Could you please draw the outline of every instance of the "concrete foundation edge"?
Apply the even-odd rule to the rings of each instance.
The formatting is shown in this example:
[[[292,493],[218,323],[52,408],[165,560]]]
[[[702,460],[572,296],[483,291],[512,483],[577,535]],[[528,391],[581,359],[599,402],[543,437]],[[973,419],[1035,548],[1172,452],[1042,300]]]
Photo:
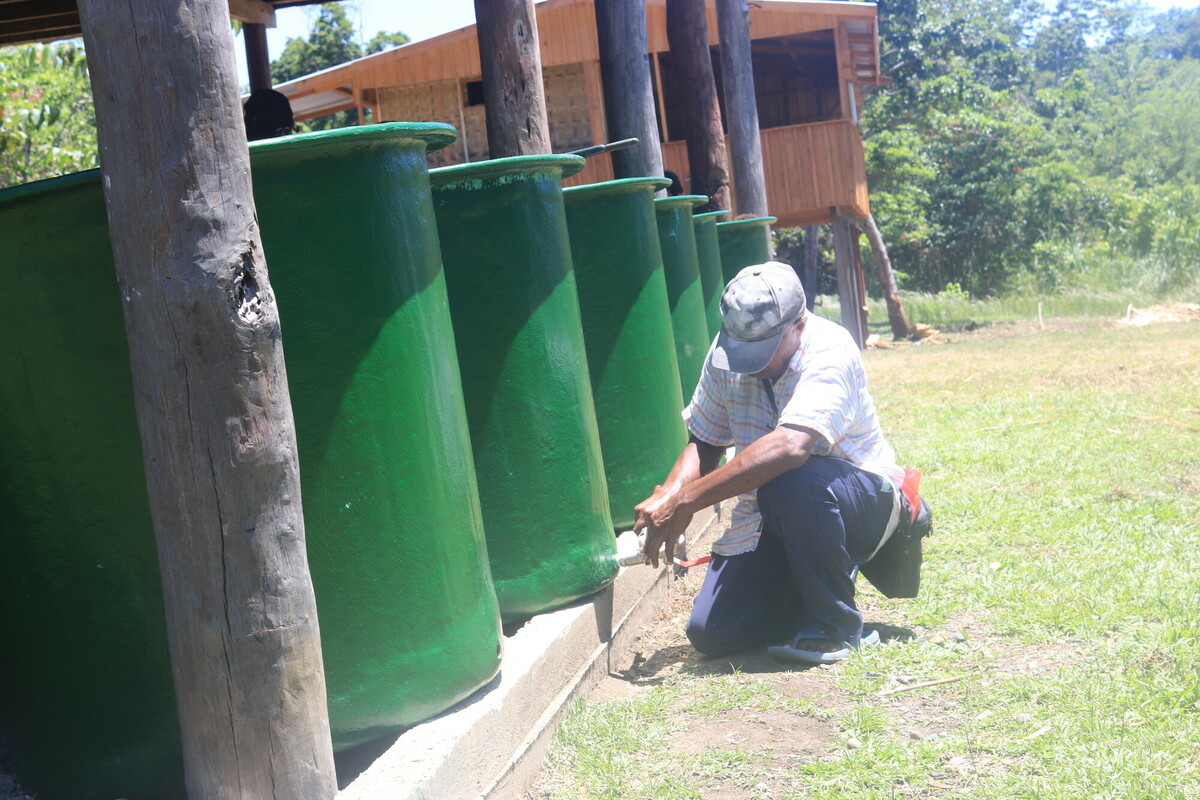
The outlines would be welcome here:
[[[613,669],[613,656],[622,653],[646,621],[661,607],[670,579],[670,570],[640,566],[623,569],[612,585],[583,602],[533,618],[505,642],[505,655],[501,674],[482,689],[452,709],[405,732],[338,795],[339,800],[504,800],[517,797],[540,769],[558,724],[575,699],[585,694]],[[686,537],[691,543],[719,520],[711,510],[696,515]]]

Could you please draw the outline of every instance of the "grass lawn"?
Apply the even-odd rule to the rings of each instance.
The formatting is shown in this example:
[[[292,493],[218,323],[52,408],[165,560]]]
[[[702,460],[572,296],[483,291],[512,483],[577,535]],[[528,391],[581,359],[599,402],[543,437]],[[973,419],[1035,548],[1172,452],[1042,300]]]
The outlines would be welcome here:
[[[948,343],[866,352],[867,367],[882,421],[903,463],[921,470],[935,518],[919,599],[888,602],[860,579],[860,604],[885,641],[832,668],[800,670],[771,662],[759,653],[717,662],[700,659],[682,638],[683,616],[699,576],[677,583],[675,606],[643,642],[607,699],[579,705],[563,725],[532,798],[863,798],[1200,798],[1200,323],[1115,326],[1113,316],[988,324],[973,333],[953,334]]]

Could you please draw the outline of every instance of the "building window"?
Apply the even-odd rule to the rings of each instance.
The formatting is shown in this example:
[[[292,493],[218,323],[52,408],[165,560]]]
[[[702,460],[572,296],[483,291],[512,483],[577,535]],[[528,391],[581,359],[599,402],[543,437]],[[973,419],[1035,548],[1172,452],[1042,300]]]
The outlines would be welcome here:
[[[465,82],[465,107],[484,105],[484,97],[482,80],[470,81]]]

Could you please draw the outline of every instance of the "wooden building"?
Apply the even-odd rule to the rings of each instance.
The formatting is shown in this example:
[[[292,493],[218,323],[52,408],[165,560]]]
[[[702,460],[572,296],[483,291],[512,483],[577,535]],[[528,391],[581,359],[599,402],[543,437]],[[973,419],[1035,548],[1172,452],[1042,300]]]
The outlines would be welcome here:
[[[758,0],[750,5],[750,31],[769,210],[781,226],[822,224],[836,213],[861,220],[869,211],[862,142],[856,126],[862,86],[880,83],[876,4],[798,0]],[[274,87],[289,96],[298,120],[347,109],[371,109],[373,121],[432,120],[454,124],[461,134],[457,145],[429,156],[433,166],[486,159],[488,152],[478,44],[474,25],[350,62]],[[564,152],[607,141],[593,1],[589,0],[545,0],[536,6],[549,124],[554,152]],[[666,0],[647,0],[647,31],[665,169],[675,172],[690,187],[687,153],[666,30]],[[612,166],[607,155],[592,158],[583,172],[565,182],[569,185],[612,179]],[[721,79],[716,12],[709,0],[708,27],[719,96]]]

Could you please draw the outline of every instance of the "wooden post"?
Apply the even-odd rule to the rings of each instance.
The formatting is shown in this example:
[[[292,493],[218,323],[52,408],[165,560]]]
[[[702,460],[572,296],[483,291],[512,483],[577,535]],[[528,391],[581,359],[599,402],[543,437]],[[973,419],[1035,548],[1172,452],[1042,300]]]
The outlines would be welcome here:
[[[716,0],[720,45],[721,66],[734,180],[733,184],[737,215],[767,216],[768,211],[752,63],[747,4],[744,0]]]
[[[551,147],[535,12],[532,0],[475,0],[475,6],[490,158],[551,153]]]
[[[836,216],[830,223],[835,254],[841,323],[850,333],[857,345],[862,348],[865,342],[865,332],[862,322],[862,299],[859,292],[859,283],[855,269],[853,228],[850,222],[841,216]]]
[[[727,153],[710,53],[705,0],[667,0],[666,9],[667,35],[681,93],[679,100],[682,111],[690,174],[690,193],[709,195],[710,202],[696,212],[731,209]]]
[[[635,137],[640,141],[639,146],[611,152],[614,178],[660,176],[664,174],[658,125],[656,121],[649,63],[645,8],[645,0],[596,0],[595,9],[599,52],[609,141]]]
[[[864,346],[869,333],[868,318],[867,292],[861,254],[860,231],[857,226],[852,224],[850,228],[850,235],[851,251],[856,289],[856,295],[858,315],[858,327],[861,333],[862,345]]]
[[[268,45],[265,25],[257,23],[244,23],[242,27],[245,41],[249,87],[252,92],[258,90],[272,88],[272,81]]]
[[[807,303],[809,310],[813,309],[816,295],[820,293],[819,264],[819,226],[807,226],[805,230],[804,261],[803,272]]]
[[[276,307],[257,230],[246,142],[240,116],[233,43],[225,4],[164,0],[80,0],[79,8],[89,60],[109,225],[129,342],[133,389],[162,576],[171,659],[182,733],[187,790],[191,798],[330,799],[336,790],[316,608],[307,564],[295,438]]]

